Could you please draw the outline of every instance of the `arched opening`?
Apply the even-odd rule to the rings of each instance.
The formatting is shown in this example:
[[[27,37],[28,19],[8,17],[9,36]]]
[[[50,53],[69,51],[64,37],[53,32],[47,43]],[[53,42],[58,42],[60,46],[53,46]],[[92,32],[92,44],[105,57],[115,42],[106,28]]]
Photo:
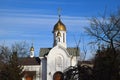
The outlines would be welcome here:
[[[56,56],[55,61],[56,71],[63,71],[63,57],[61,55],[57,55],[59,56]]]
[[[33,80],[34,76],[36,75],[36,71],[24,71],[24,79],[27,80]]]
[[[26,76],[26,79],[24,80],[33,80],[33,76]]]
[[[64,78],[64,76],[62,72],[58,71],[56,72],[55,72],[53,76],[53,80],[63,80]]]
[[[65,34],[63,32],[63,42],[65,42]]]
[[[59,43],[60,42],[60,38],[58,38]]]

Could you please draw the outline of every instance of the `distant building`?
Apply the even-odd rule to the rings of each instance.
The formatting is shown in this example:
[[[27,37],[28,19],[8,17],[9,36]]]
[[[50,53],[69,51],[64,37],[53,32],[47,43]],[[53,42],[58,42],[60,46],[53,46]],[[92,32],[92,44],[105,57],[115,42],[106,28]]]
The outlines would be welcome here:
[[[60,18],[60,17],[59,15],[59,19],[58,21],[54,26],[52,33],[53,33],[53,47],[51,48],[41,48],[40,50],[40,54],[39,52],[40,56],[38,57],[34,57],[34,49],[33,44],[30,50],[30,56],[29,58],[25,58],[21,59],[22,64],[24,67],[23,72],[24,70],[24,75],[23,80],[60,80],[61,73],[63,73],[65,69],[66,69],[71,66],[75,66],[76,65],[78,61],[77,59],[79,56],[79,48],[69,48],[67,47],[66,38],[66,32],[67,30],[65,26],[62,22]]]
[[[29,57],[25,58],[20,58],[19,62],[20,60],[20,62],[23,66],[23,70],[24,76],[22,80],[42,80],[41,67],[41,62],[39,57],[35,57],[31,58],[32,57]]]

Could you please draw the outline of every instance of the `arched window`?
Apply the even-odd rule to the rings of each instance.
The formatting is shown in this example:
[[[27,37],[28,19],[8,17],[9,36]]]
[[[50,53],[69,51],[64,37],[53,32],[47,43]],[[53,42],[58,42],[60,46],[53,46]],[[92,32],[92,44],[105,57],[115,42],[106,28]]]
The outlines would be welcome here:
[[[59,43],[60,42],[60,38],[58,38]]]
[[[55,61],[56,67],[57,72],[58,71],[62,71],[63,69],[63,60],[62,56],[57,56]]]

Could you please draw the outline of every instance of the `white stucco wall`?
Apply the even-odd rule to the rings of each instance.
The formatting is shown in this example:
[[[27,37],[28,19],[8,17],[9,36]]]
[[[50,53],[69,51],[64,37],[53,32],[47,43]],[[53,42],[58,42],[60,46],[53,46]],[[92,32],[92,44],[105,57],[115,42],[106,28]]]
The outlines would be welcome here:
[[[59,71],[63,72],[64,70],[70,66],[70,61],[71,57],[68,53],[66,49],[66,48],[63,47],[59,45],[55,46],[54,48],[52,48],[47,57],[47,80],[52,80],[53,78],[54,73],[57,71]]]
[[[72,56],[74,57],[71,57],[71,66],[75,66],[76,65],[78,60],[77,60],[76,56]]]

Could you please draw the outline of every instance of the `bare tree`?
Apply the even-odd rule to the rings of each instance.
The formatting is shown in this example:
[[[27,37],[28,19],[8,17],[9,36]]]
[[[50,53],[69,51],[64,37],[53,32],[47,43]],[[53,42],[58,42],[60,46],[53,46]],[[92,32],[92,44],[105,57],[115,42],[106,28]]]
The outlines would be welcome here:
[[[25,41],[21,41],[23,42],[15,43],[11,46],[13,47],[11,47],[13,52],[17,52],[18,53],[18,57],[27,57],[29,55],[29,51],[30,49],[29,44]]]
[[[19,63],[19,58],[22,57],[26,57],[28,55],[29,51],[29,47],[28,43],[24,42],[19,42],[21,43],[16,43],[14,44],[10,47],[3,45],[5,44],[1,45],[0,46],[0,80],[10,80],[8,79],[13,80],[21,80],[23,74],[22,71],[23,68],[22,67]]]
[[[101,62],[102,63],[106,64],[105,65],[109,64],[109,69],[110,67],[109,71],[107,67],[104,67],[108,73],[111,73],[107,76],[110,76],[107,78],[109,78],[108,80],[118,79],[119,75],[119,67],[120,65],[117,64],[119,64],[118,57],[120,58],[119,55],[120,55],[117,51],[119,48],[120,50],[120,10],[118,10],[118,12],[109,16],[110,17],[106,17],[105,13],[101,18],[96,17],[92,17],[90,20],[90,27],[85,27],[85,30],[90,37],[94,37],[92,38],[96,40],[93,42],[98,44],[100,43],[105,45],[102,47],[109,49],[110,50],[104,51],[104,49],[101,50],[105,52],[104,54],[102,52],[102,56],[105,54],[104,60],[106,62]],[[103,61],[100,59],[104,57],[97,57],[102,61]],[[95,62],[97,63],[93,65],[95,65],[101,61],[97,61],[99,62]],[[107,46],[106,48],[105,46],[106,44]],[[106,61],[110,61],[112,62],[108,62]],[[97,58],[96,60],[98,60]],[[103,67],[102,65],[101,67]],[[101,69],[100,71],[102,71]],[[100,80],[99,78],[98,80]],[[109,60],[108,59],[109,57]]]
[[[10,50],[7,46],[3,45],[4,46],[0,45],[0,71],[4,68],[4,64],[7,64],[9,60],[9,57],[11,54]]]
[[[111,16],[109,17],[104,16],[106,15],[101,16],[103,17],[101,18],[94,17],[90,19],[90,27],[85,27],[85,31],[88,32],[86,33],[92,37],[94,37],[95,40],[96,38],[95,42],[98,43],[99,41],[99,44],[102,40],[102,44],[104,42],[108,44],[114,49],[120,47],[120,11],[118,11],[118,14],[109,15]]]

